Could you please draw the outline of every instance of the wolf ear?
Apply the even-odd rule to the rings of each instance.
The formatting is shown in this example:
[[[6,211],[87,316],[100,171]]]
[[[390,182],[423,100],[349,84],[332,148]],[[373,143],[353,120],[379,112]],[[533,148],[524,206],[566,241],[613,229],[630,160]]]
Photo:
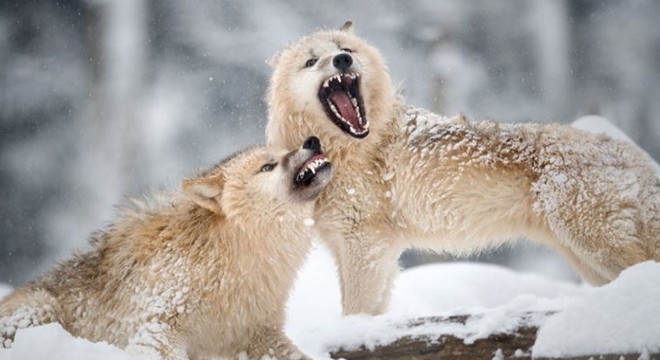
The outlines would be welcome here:
[[[281,55],[281,51],[279,51],[270,58],[266,60],[266,63],[273,68],[275,68],[277,65],[280,59]]]
[[[347,20],[339,29],[340,31],[344,31],[349,33],[353,33],[353,23],[351,20]]]
[[[215,174],[210,176],[184,180],[181,186],[184,194],[198,205],[220,215],[222,211],[219,201],[219,196],[222,192],[224,185],[224,178],[223,174]]]

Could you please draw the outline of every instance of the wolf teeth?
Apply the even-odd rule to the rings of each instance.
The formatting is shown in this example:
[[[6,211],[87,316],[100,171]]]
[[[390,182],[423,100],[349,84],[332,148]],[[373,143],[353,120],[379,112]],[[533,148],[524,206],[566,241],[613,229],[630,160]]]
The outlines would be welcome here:
[[[324,81],[323,86],[325,88],[329,87],[331,81],[336,81],[340,83],[342,82],[342,77],[346,76],[354,80],[355,79],[359,77],[361,75],[358,73],[341,73],[343,74],[338,74],[333,76],[329,78]]]
[[[338,110],[332,102],[328,100],[328,103],[331,109],[336,116],[340,119],[346,122],[345,118],[344,120],[343,118],[338,111]]]
[[[330,161],[326,158],[320,158],[322,159],[317,159],[308,164],[301,170],[297,176],[297,179],[300,180],[304,177],[304,175],[307,171],[311,171],[313,173],[311,174],[316,174],[317,170],[324,164],[329,162]]]
[[[348,121],[342,117],[336,106],[328,98],[327,102],[334,115],[345,124],[348,126],[350,131],[354,134],[360,135],[365,133],[369,130],[365,129],[359,131]],[[329,88],[332,81],[337,81],[340,85],[342,82],[342,77],[348,77],[354,80],[360,77],[360,73],[344,73],[340,74],[337,74],[327,79],[323,83],[323,88]],[[357,114],[357,117],[360,125],[366,125],[366,121],[362,117],[360,111],[360,107],[357,99],[353,97],[349,90],[345,92],[348,97]]]

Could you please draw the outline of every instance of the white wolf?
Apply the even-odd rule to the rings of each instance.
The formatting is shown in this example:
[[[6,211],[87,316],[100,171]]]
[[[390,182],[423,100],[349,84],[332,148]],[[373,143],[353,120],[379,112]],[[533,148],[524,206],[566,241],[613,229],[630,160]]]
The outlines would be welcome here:
[[[352,25],[349,21],[341,29],[316,32],[285,48],[270,61],[274,68],[267,97],[269,112],[267,135],[269,142],[281,146],[292,146],[311,134],[319,135],[335,165],[335,179],[316,202],[315,217],[318,232],[335,256],[339,271],[344,312],[378,314],[386,309],[393,280],[398,271],[397,259],[403,249],[413,246],[457,253],[471,253],[524,235],[563,254],[589,282],[601,285],[615,278],[620,271],[636,263],[651,259],[660,260],[660,185],[647,158],[634,145],[560,125],[502,124],[491,122],[468,122],[461,116],[447,118],[405,105],[393,86],[383,59],[377,50],[352,32]]]
[[[217,356],[236,356],[241,359],[300,359],[304,357],[285,335],[283,329],[285,304],[297,273],[311,245],[311,234],[305,220],[312,215],[313,201],[331,178],[330,163],[322,152],[317,138],[311,137],[298,150],[292,151],[259,147],[239,153],[197,177],[183,181],[183,192],[173,195],[170,201],[149,209],[126,210],[108,229],[92,236],[93,250],[63,263],[44,277],[16,291],[0,303],[0,348],[10,346],[18,329],[58,321],[69,333],[95,341],[106,341],[131,351],[156,353],[166,359],[196,359]]]

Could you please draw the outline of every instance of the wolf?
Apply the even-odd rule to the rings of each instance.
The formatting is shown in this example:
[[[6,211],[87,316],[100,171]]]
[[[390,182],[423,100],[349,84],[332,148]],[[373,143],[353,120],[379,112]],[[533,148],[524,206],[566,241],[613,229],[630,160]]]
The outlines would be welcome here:
[[[320,30],[285,47],[268,62],[274,67],[266,97],[269,115],[266,133],[270,145],[291,146],[310,134],[319,135],[334,165],[335,177],[316,202],[314,217],[317,231],[334,255],[340,279],[344,313],[381,314],[386,310],[393,281],[399,270],[397,261],[403,249],[414,247],[459,254],[474,253],[523,236],[554,249],[565,257],[589,283],[599,285],[611,281],[625,268],[646,260],[660,260],[660,185],[647,157],[634,145],[560,125],[508,124],[489,121],[470,122],[462,115],[447,117],[409,106],[393,85],[385,62],[377,49],[353,33],[352,23],[348,22],[338,30]]]
[[[106,341],[137,354],[154,354],[166,359],[194,359],[215,356],[236,356],[242,359],[299,359],[306,358],[283,333],[285,304],[297,273],[311,245],[309,221],[313,211],[313,201],[330,181],[332,174],[331,164],[323,152],[318,138],[308,137],[297,150],[289,152],[280,148],[258,147],[240,152],[199,175],[182,181],[182,190],[160,195],[166,199],[150,206],[124,208],[108,229],[91,235],[93,249],[62,263],[44,277],[16,290],[0,303],[0,347],[10,347],[18,329],[56,322],[72,334],[93,341]]]

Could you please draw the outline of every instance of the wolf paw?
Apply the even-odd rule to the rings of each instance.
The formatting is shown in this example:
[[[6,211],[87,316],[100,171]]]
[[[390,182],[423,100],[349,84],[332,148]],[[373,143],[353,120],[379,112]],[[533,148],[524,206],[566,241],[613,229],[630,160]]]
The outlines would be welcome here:
[[[13,342],[16,331],[16,327],[12,326],[8,326],[0,324],[0,347],[7,349],[10,348]]]
[[[26,306],[17,309],[9,316],[0,319],[0,347],[5,348],[10,348],[15,339],[16,333],[19,329],[23,329],[36,326],[42,325],[53,321],[53,314],[52,307],[48,306],[37,308]]]
[[[17,329],[17,324],[11,323],[12,318],[6,317],[0,319],[0,348],[4,348],[6,349],[10,348],[14,340]]]

